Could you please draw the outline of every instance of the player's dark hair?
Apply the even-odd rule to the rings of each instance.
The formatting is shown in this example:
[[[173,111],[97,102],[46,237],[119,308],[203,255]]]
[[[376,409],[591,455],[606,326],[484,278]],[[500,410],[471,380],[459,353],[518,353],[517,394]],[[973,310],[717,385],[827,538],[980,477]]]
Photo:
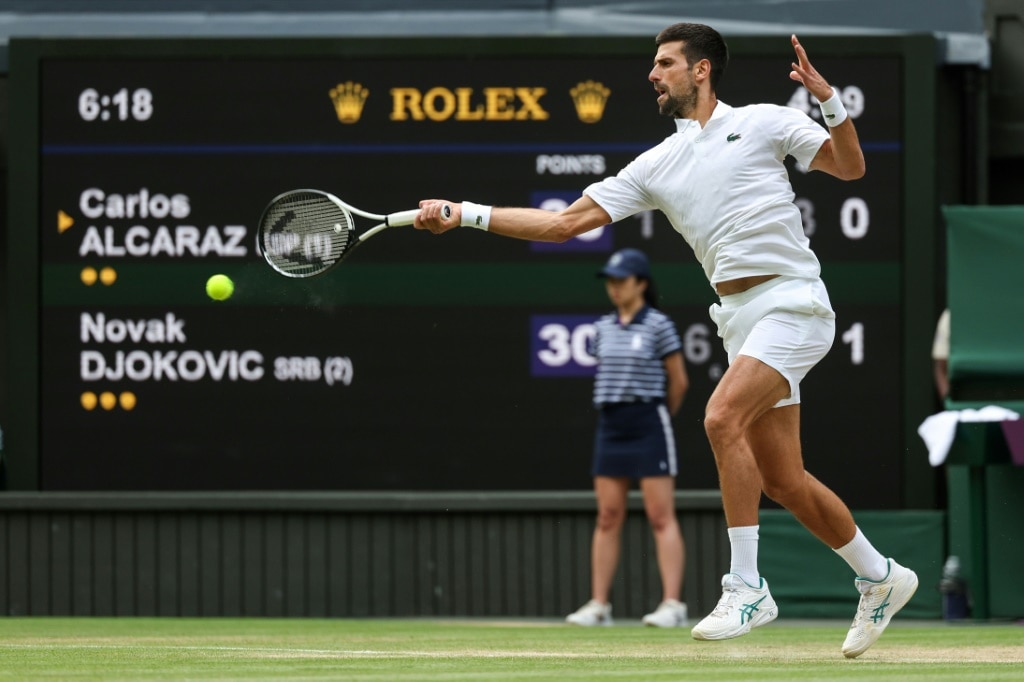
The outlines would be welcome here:
[[[657,308],[659,297],[656,290],[653,278],[649,277],[638,277],[638,281],[645,281],[647,285],[643,293],[644,300],[647,305],[653,308]]]
[[[656,47],[668,43],[682,41],[682,52],[686,58],[687,63],[691,66],[703,59],[707,59],[711,65],[710,84],[713,91],[717,90],[717,85],[727,66],[729,57],[727,45],[721,35],[714,29],[707,25],[694,23],[676,23],[662,30],[656,37]]]

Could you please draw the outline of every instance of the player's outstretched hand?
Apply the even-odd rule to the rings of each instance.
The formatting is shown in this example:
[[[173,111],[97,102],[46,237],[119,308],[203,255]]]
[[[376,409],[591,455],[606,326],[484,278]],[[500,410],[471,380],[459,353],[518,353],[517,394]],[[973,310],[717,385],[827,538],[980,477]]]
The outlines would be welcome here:
[[[437,199],[428,199],[419,202],[420,212],[413,224],[416,229],[428,230],[434,234],[440,234],[460,225],[462,212],[460,203]],[[444,207],[451,207],[446,218]]]
[[[824,101],[832,97],[833,93],[830,85],[816,70],[811,64],[804,49],[795,34],[790,39],[795,50],[798,62],[791,64],[792,70],[789,75],[791,79],[802,83],[806,89],[820,101]]]

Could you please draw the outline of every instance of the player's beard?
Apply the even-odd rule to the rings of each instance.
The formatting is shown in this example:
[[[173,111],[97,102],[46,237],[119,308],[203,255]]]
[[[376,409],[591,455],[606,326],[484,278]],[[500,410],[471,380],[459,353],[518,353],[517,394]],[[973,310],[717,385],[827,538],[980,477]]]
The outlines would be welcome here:
[[[687,118],[691,117],[696,108],[698,99],[698,90],[695,83],[691,82],[684,92],[680,93],[667,93],[666,99],[659,106],[659,110],[660,114],[677,118]]]

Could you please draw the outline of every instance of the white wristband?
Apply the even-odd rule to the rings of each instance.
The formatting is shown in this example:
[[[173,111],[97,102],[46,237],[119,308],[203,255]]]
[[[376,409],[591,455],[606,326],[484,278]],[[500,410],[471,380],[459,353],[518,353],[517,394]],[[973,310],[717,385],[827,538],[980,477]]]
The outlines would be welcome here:
[[[489,227],[489,223],[492,207],[488,205],[482,205],[467,201],[463,201],[461,205],[462,208],[461,221],[460,225],[464,227],[472,227],[486,231]]]
[[[833,94],[828,100],[818,102],[825,122],[828,127],[835,127],[841,124],[848,118],[848,114],[837,89],[833,87]]]

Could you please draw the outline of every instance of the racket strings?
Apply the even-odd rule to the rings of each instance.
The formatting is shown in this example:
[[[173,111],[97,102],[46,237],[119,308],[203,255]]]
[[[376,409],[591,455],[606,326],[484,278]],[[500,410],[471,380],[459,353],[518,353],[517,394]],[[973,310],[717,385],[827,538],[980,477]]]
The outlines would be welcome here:
[[[342,257],[352,238],[353,227],[351,215],[324,195],[312,192],[294,192],[282,198],[267,208],[261,221],[261,244],[265,256],[272,266],[285,274],[295,276],[308,276],[322,272],[330,267]]]

